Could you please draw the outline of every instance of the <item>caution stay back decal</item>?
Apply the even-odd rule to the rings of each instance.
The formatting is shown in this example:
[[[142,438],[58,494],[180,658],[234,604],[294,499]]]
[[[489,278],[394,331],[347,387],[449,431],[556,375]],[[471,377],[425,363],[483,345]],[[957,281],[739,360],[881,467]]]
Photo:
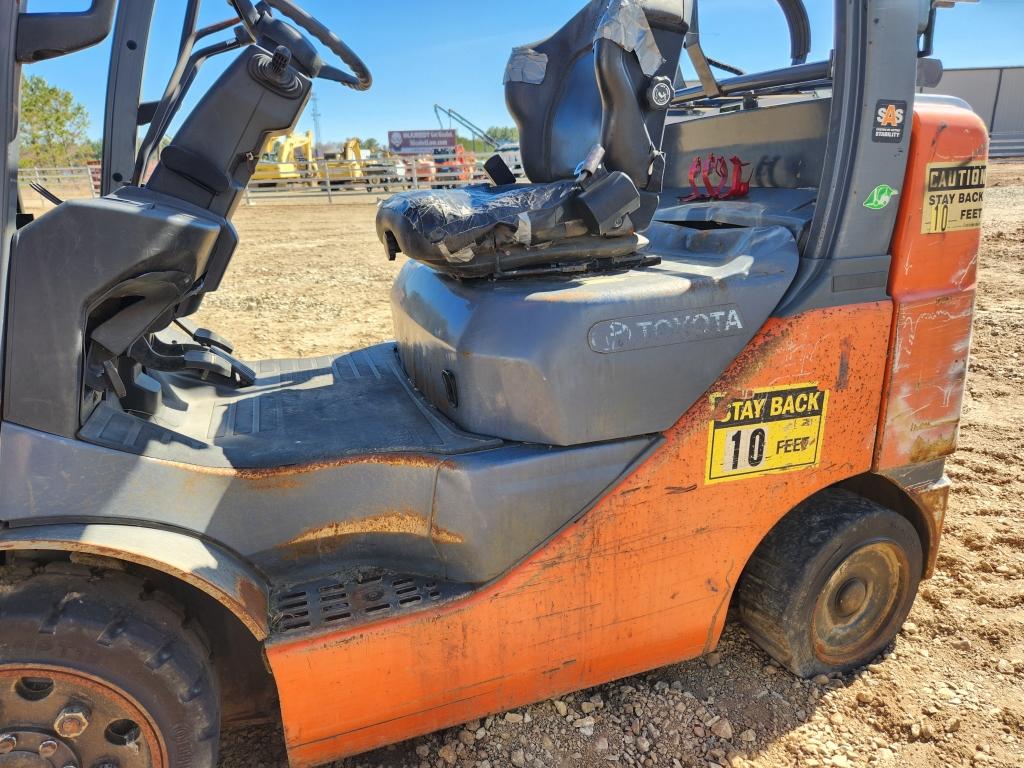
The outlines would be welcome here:
[[[922,234],[934,234],[980,228],[987,169],[986,162],[975,162],[970,164],[956,163],[929,163],[926,169],[924,209],[922,216]]]
[[[815,383],[758,389],[739,398],[718,394],[710,396],[715,419],[710,423],[705,480],[710,483],[753,477],[816,466],[820,461],[822,437],[826,415],[828,393]]]

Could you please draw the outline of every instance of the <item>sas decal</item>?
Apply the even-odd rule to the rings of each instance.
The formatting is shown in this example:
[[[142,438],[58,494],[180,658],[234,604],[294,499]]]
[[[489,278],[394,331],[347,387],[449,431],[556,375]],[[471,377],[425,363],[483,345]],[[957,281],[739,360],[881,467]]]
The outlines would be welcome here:
[[[872,141],[880,143],[899,143],[903,139],[907,114],[907,101],[884,100],[877,101],[873,124]]]
[[[983,162],[974,162],[969,164],[957,163],[931,163],[926,166],[925,193],[922,216],[922,234],[932,234],[977,229],[981,228],[981,218],[986,180],[987,163]]]
[[[705,481],[712,483],[796,470],[819,465],[829,391],[820,389],[816,383],[757,389],[740,397],[718,394],[710,396],[714,417],[709,427],[707,459]]]

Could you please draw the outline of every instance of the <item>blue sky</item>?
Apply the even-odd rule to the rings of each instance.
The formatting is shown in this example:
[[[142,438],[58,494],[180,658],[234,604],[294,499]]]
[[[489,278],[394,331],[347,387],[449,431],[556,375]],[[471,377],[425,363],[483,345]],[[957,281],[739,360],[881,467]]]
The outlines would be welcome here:
[[[437,128],[432,106],[436,102],[455,109],[484,127],[511,124],[503,101],[502,74],[511,47],[548,36],[583,6],[583,0],[381,0],[369,3],[351,0],[300,0],[301,4],[340,34],[365,60],[375,75],[374,89],[360,94],[322,80],[317,86],[325,142],[352,136],[386,138],[388,130]],[[983,0],[941,11],[935,51],[947,67],[1024,65],[1020,34],[1024,27],[1024,0]],[[772,0],[702,0],[702,36],[708,53],[751,71],[788,64],[788,35],[782,14]],[[26,70],[74,92],[90,113],[92,137],[100,137],[109,43],[65,58],[33,65]],[[145,83],[146,96],[153,99],[161,93],[178,44],[182,0],[158,0]],[[806,0],[815,36],[811,59],[826,58],[831,46],[832,0]],[[79,10],[89,5],[88,0],[30,0],[30,11]],[[205,0],[202,22],[224,19],[229,12],[224,0]],[[192,89],[201,93],[227,61],[213,60]],[[299,127],[312,128],[308,109]]]

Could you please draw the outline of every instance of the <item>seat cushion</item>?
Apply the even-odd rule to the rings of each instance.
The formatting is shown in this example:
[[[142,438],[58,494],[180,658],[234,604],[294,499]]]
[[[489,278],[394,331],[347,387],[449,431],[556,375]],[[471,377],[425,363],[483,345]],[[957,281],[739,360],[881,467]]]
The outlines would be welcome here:
[[[563,210],[562,205],[573,195],[574,181],[564,181],[547,184],[494,186],[476,185],[453,189],[415,190],[395,195],[380,205],[377,216],[377,232],[392,258],[399,251],[416,260],[446,268],[470,267],[480,253],[492,253],[504,245],[530,245],[537,229],[555,225]]]

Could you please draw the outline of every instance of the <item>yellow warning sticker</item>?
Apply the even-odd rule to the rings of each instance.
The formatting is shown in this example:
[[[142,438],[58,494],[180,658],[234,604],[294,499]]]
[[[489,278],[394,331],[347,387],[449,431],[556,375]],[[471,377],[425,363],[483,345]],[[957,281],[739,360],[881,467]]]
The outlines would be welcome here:
[[[927,165],[926,174],[924,208],[922,216],[922,234],[932,234],[975,229],[979,229],[981,225],[987,166],[985,162],[966,163],[932,163]]]
[[[819,388],[817,382],[753,390],[739,398],[718,393],[710,396],[715,418],[710,424],[705,482],[712,483],[790,471],[816,466],[820,460],[823,429],[826,417],[828,391]]]

